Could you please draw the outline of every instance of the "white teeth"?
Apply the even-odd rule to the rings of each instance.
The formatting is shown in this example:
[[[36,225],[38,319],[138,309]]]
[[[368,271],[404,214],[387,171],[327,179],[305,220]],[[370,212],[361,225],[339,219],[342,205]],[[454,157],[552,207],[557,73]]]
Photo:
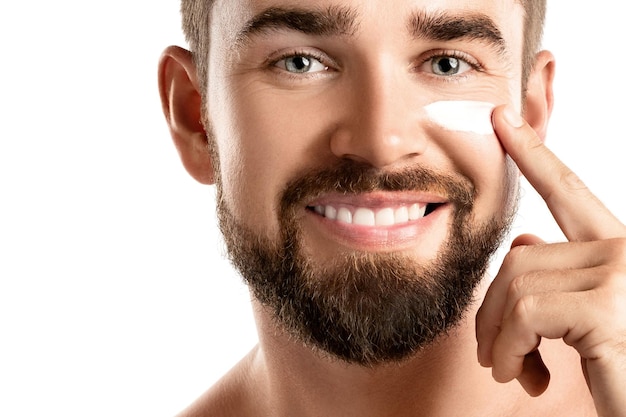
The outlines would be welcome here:
[[[375,216],[375,222],[376,226],[390,226],[396,224],[394,212],[393,208],[386,208],[377,212]]]
[[[425,205],[413,204],[413,205],[409,207],[408,211],[409,215],[409,220],[417,220],[423,217],[424,217],[426,207]]]
[[[363,208],[359,208],[355,210],[352,220],[353,224],[367,226],[376,226],[376,217],[373,211],[369,209]]]
[[[404,223],[409,221],[409,212],[407,207],[403,207],[396,209],[394,214],[395,216],[395,223]]]
[[[330,206],[326,206],[325,209],[325,217],[331,220],[336,220],[337,218],[337,211],[334,207]]]
[[[408,206],[403,206],[396,208],[384,208],[376,211],[372,209],[362,207],[358,207],[352,210],[346,207],[341,207],[337,208],[330,205],[319,205],[314,207],[314,211],[318,214],[325,217],[330,220],[335,220],[344,223],[372,227],[377,226],[382,227],[387,226],[391,226],[421,219],[425,216],[426,204],[416,204]]]
[[[338,210],[337,216],[337,220],[344,223],[348,223],[351,224],[352,222],[352,213],[347,208],[343,207]]]

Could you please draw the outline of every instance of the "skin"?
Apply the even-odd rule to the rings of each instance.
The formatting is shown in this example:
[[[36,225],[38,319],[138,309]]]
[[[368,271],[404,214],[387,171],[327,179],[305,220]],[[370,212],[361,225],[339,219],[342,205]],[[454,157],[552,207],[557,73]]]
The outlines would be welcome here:
[[[212,184],[219,177],[226,205],[254,232],[272,239],[278,237],[277,197],[285,183],[306,170],[329,166],[346,157],[388,172],[417,164],[471,180],[476,189],[475,222],[484,221],[511,203],[520,171],[544,198],[569,242],[549,245],[532,235],[518,236],[490,288],[487,279],[464,321],[450,334],[402,363],[365,368],[333,360],[300,344],[275,325],[269,312],[253,299],[260,343],[247,357],[185,412],[182,416],[269,416],[496,415],[527,416],[548,415],[589,416],[626,416],[626,229],[543,144],[552,105],[553,55],[539,52],[524,101],[520,89],[522,34],[522,7],[511,1],[396,1],[393,8],[372,0],[264,1],[217,1],[213,16],[207,107],[202,109],[195,68],[189,52],[173,46],[165,50],[160,65],[160,91],[170,130],[186,170],[201,183]],[[425,262],[433,259],[447,237],[450,209],[446,207],[380,242],[377,228],[350,229],[328,226],[303,206],[298,218],[303,231],[303,242],[314,263],[324,264],[351,251],[395,251]],[[339,5],[350,6],[359,13],[359,26],[352,36],[319,36],[284,30],[251,36],[248,42],[233,48],[237,34],[251,16],[275,4],[305,7]],[[509,54],[503,55],[475,40],[433,41],[410,37],[403,23],[414,10],[451,10],[461,14],[480,12],[490,17],[501,31]],[[445,132],[429,124],[422,109],[427,103],[443,99],[488,101],[498,105],[492,114],[495,137],[477,138],[467,134]],[[470,70],[450,79],[432,74],[429,57],[453,49],[482,64],[483,71]],[[286,73],[280,52],[316,55],[327,69],[305,76]],[[217,167],[208,152],[203,119],[209,124],[218,152]],[[389,207],[408,197],[381,193],[374,197]],[[409,198],[427,202],[437,201],[441,196],[417,193]],[[358,206],[372,204],[370,195],[349,202]],[[547,371],[538,351],[550,368],[549,389]],[[517,378],[520,384],[500,384]]]

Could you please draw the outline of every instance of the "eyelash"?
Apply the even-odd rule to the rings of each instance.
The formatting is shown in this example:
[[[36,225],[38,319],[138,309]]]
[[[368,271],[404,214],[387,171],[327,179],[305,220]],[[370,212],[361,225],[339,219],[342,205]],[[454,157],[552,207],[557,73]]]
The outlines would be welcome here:
[[[293,79],[300,79],[312,77],[317,77],[331,71],[336,68],[336,64],[330,60],[327,56],[318,52],[311,50],[290,50],[285,52],[284,52],[277,56],[270,56],[266,61],[266,67],[275,70],[277,69],[276,64],[282,60],[294,57],[308,57],[318,61],[327,67],[327,70],[322,72],[306,73],[293,73],[286,71],[281,71],[281,75],[283,75]]]
[[[454,58],[462,61],[466,63],[475,71],[484,73],[485,69],[481,63],[467,53],[455,50],[433,50],[426,54],[418,63],[414,68],[419,68],[435,58]],[[466,73],[456,76],[443,77],[431,74],[427,75],[432,75],[438,78],[444,78],[450,81],[463,77],[467,77]]]
[[[268,57],[265,64],[269,69],[278,70],[281,72],[281,76],[285,76],[295,80],[301,80],[304,78],[309,78],[322,76],[326,73],[332,71],[337,68],[337,64],[328,58],[325,54],[312,50],[289,50],[277,56],[272,56]],[[292,73],[288,71],[280,71],[275,65],[282,60],[298,56],[305,57],[309,57],[318,61],[327,67],[326,71],[310,73]],[[468,54],[457,50],[434,50],[429,52],[418,61],[417,65],[413,66],[416,70],[435,58],[454,58],[462,61],[466,63],[475,71],[480,72],[484,72],[485,70],[482,64],[474,58]],[[459,75],[445,77],[434,74],[426,74],[429,76],[435,77],[446,82],[452,82],[468,77],[469,74],[463,73]]]

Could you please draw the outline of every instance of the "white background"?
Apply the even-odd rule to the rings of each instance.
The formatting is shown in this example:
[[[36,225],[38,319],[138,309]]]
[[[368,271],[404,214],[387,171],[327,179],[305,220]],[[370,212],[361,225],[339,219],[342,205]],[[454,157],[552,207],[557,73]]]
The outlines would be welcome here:
[[[197,397],[254,345],[256,337],[245,289],[222,257],[223,249],[215,227],[213,189],[196,184],[182,169],[161,115],[156,83],[156,66],[160,52],[167,44],[184,44],[179,27],[178,0],[85,2],[85,1],[2,1],[0,16],[0,416],[171,416]],[[557,55],[556,103],[548,144],[570,165],[623,221],[626,217],[623,178],[624,108],[626,59],[621,51],[624,23],[613,2],[598,0],[594,4],[551,0],[545,45]],[[536,195],[529,189],[514,233],[535,232],[551,241],[563,239]]]

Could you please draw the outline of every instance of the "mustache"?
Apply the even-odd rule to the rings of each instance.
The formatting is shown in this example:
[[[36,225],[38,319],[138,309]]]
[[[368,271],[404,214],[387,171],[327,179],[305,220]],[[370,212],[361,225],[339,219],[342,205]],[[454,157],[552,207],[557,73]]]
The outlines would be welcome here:
[[[343,160],[333,167],[308,171],[288,183],[282,193],[281,204],[281,211],[285,213],[309,201],[329,192],[348,194],[359,194],[377,191],[399,192],[416,191],[433,192],[443,196],[456,206],[459,211],[469,211],[473,207],[475,195],[475,188],[471,181],[462,175],[454,175],[438,172],[432,169],[421,166],[414,166],[395,171],[385,171],[360,162],[349,160]]]

